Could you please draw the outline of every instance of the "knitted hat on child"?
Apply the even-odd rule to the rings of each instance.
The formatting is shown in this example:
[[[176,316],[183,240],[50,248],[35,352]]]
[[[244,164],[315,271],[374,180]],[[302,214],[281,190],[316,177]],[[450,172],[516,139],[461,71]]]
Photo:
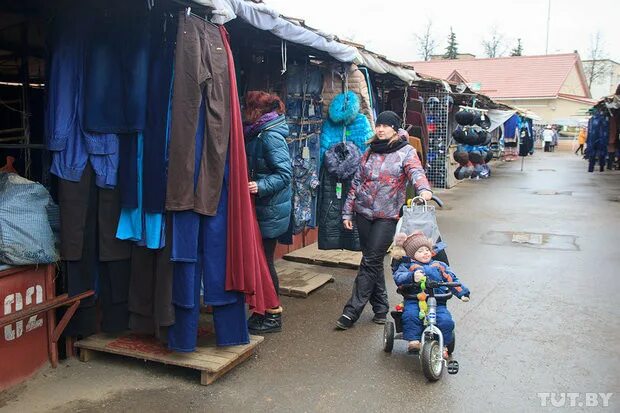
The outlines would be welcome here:
[[[413,258],[418,249],[424,246],[428,247],[432,251],[433,244],[432,240],[427,238],[421,231],[414,231],[411,235],[407,236],[401,233],[396,235],[395,240],[395,244],[403,247],[408,257]]]

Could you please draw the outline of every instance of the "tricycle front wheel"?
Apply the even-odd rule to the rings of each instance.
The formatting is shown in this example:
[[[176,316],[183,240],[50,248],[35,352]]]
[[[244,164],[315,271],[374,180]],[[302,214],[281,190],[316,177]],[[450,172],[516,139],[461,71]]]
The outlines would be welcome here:
[[[443,372],[444,366],[443,352],[437,340],[429,340],[424,342],[420,355],[420,359],[424,376],[430,381],[436,381],[440,379]]]

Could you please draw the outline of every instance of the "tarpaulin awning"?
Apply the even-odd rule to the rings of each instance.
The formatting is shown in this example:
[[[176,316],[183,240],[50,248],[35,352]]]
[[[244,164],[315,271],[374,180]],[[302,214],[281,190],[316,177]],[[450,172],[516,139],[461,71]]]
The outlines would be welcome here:
[[[192,0],[197,4],[214,8],[212,23],[223,24],[238,17],[254,27],[271,33],[284,40],[313,48],[327,53],[340,62],[354,63],[366,67],[376,73],[384,74],[389,73],[408,83],[420,79],[412,67],[399,63],[394,62],[366,50],[362,46],[358,47],[339,41],[337,37],[306,26],[302,20],[281,16],[278,12],[262,3],[254,3],[241,0]]]

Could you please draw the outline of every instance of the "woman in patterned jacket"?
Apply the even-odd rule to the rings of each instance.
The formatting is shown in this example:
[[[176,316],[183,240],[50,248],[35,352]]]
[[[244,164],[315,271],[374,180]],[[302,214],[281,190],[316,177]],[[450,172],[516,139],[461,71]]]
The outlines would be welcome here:
[[[361,164],[352,182],[342,213],[343,225],[348,229],[352,229],[354,218],[358,227],[363,257],[360,264],[360,268],[354,283],[352,294],[336,324],[339,329],[345,330],[352,326],[359,318],[367,302],[371,303],[374,313],[373,322],[380,324],[385,324],[389,307],[385,284],[383,265],[384,258],[393,239],[401,206],[405,203],[407,182],[411,183],[419,196],[427,200],[431,199],[432,193],[420,161],[414,148],[408,144],[406,132],[398,130],[402,122],[396,113],[389,111],[380,113],[376,120],[375,135],[369,140],[369,147],[362,158]]]

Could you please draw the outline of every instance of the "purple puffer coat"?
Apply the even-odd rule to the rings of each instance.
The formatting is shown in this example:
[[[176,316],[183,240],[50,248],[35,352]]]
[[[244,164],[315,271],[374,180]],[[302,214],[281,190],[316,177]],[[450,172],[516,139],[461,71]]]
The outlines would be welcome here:
[[[382,219],[399,219],[399,212],[406,199],[406,186],[408,181],[412,183],[417,193],[431,189],[423,168],[414,148],[409,144],[394,152],[388,153],[374,153],[367,150],[356,173],[343,208],[342,215],[342,220],[351,220],[354,212],[362,215],[369,220]]]

